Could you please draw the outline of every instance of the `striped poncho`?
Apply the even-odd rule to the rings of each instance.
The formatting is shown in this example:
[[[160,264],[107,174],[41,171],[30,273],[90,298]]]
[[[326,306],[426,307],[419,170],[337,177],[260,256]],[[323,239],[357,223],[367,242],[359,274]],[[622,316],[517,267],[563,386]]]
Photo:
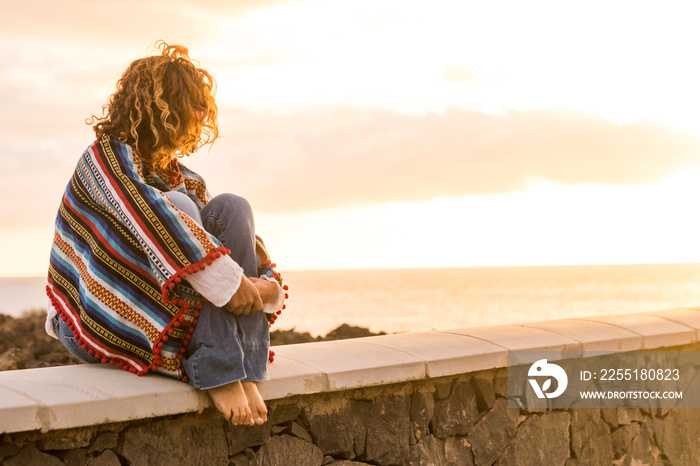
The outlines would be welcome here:
[[[50,258],[47,290],[51,307],[68,325],[81,345],[99,361],[115,365],[140,375],[153,370],[181,379],[186,379],[180,362],[196,325],[203,298],[187,284],[187,276],[201,270],[229,252],[220,242],[172,204],[162,192],[172,190],[184,192],[202,208],[210,198],[202,178],[176,161],[169,176],[161,176],[149,170],[131,147],[114,139],[102,137],[84,152],[66,189],[59,208]],[[257,241],[260,273],[281,280],[271,265],[261,241]]]

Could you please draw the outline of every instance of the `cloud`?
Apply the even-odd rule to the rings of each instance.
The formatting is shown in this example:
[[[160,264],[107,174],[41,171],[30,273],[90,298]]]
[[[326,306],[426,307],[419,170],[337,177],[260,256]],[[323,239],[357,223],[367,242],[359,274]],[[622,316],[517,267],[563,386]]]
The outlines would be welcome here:
[[[408,115],[379,110],[364,110],[347,108],[286,115],[253,112],[236,109],[221,109],[221,137],[209,154],[196,155],[189,164],[197,167],[216,190],[236,191],[250,198],[256,207],[265,211],[297,211],[392,201],[418,201],[447,196],[481,195],[514,191],[525,187],[534,179],[544,179],[569,185],[592,183],[623,185],[658,181],[684,168],[697,166],[700,162],[700,141],[691,135],[648,120],[619,125],[592,114],[534,110],[492,115],[455,108],[442,114]]]
[[[13,2],[0,0],[3,13],[0,19],[0,38],[32,37],[74,41],[82,48],[92,47],[98,49],[117,46],[123,50],[126,46],[136,46],[142,53],[145,46],[160,38],[168,40],[176,39],[187,43],[200,42],[203,35],[208,35],[219,27],[219,20],[222,15],[233,16],[280,3],[287,3],[295,0],[245,0],[239,1],[209,0],[153,0],[146,2],[139,0],[121,0],[118,5],[100,5],[88,0],[72,0],[68,2],[57,2],[50,0],[34,0],[26,2]]]
[[[483,79],[477,74],[471,71],[459,66],[453,65],[449,65],[444,68],[443,75],[443,79],[447,82],[459,82],[478,83],[482,83]]]
[[[211,147],[183,162],[205,176],[213,193],[234,192],[247,197],[258,212],[295,212],[396,201],[421,201],[451,196],[484,195],[516,191],[525,187],[534,179],[544,179],[568,185],[595,183],[614,186],[659,181],[682,169],[700,164],[700,142],[690,135],[646,120],[621,126],[594,115],[547,111],[530,111],[493,115],[453,108],[442,114],[408,115],[387,111],[351,109],[319,110],[287,115],[221,108],[221,138]],[[84,125],[79,111],[65,112],[66,118],[57,118],[60,109],[37,109],[37,124],[32,125],[29,117],[0,143],[0,183],[7,193],[16,193],[20,203],[6,197],[0,207],[2,217],[12,219],[12,227],[34,227],[52,223],[61,194],[81,152],[94,139],[89,127]],[[7,117],[2,117],[2,124],[11,124]]]

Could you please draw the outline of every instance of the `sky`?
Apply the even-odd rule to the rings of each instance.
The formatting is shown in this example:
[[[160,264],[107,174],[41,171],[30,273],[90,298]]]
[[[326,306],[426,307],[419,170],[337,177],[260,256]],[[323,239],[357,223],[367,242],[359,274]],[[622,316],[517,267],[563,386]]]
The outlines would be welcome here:
[[[190,55],[217,79],[220,139],[183,162],[206,177],[211,193],[234,192],[247,198],[255,209],[257,229],[281,269],[320,269],[700,262],[700,227],[695,206],[700,196],[700,70],[696,59],[700,33],[695,24],[695,2],[595,1],[300,0],[230,1],[216,0],[120,1],[118,7],[104,2],[35,0],[20,2],[0,0],[0,179],[4,194],[0,209],[0,276],[40,276],[46,272],[56,209],[80,154],[95,138],[85,119],[100,112],[121,74],[132,60],[155,53],[154,44],[159,39],[189,47]]]

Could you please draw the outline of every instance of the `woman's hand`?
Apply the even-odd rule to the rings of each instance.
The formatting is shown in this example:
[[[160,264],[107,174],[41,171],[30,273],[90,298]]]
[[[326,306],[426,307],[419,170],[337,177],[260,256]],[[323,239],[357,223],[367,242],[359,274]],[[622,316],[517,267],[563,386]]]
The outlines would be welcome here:
[[[263,308],[263,300],[257,286],[252,283],[246,276],[242,276],[239,287],[230,300],[224,307],[227,311],[237,315],[247,315],[252,312],[260,312]]]
[[[259,293],[263,303],[267,303],[271,302],[276,298],[278,291],[278,286],[277,282],[270,281],[265,279],[255,278],[250,278],[250,280],[257,289]]]

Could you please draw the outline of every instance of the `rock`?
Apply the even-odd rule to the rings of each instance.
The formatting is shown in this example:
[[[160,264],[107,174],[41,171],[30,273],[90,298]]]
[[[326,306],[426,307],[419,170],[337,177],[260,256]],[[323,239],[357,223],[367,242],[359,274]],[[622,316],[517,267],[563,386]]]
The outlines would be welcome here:
[[[568,412],[550,412],[546,414],[530,416],[518,426],[517,434],[505,450],[498,464],[508,465],[529,466],[564,465],[569,455],[569,427],[570,421]],[[477,459],[476,464],[480,464]]]
[[[290,426],[287,428],[286,433],[306,441],[310,443],[313,443],[312,437],[301,425],[296,422],[291,422]]]
[[[474,464],[471,447],[465,438],[456,438],[452,437],[445,440],[445,458],[448,464],[454,466],[473,466]]]
[[[482,413],[489,411],[494,406],[496,399],[493,383],[493,372],[480,372],[473,376],[473,383],[476,390],[477,409]]]
[[[260,449],[257,453],[253,464],[263,466],[270,466],[294,464],[296,466],[318,466],[322,464],[324,456],[321,450],[315,445],[292,436],[283,434],[284,435],[273,437],[265,444]]]
[[[70,355],[59,341],[49,336],[44,329],[46,314],[45,309],[26,313],[22,317],[15,318],[0,314],[0,335],[4,335],[0,343],[0,370],[8,370],[23,369],[81,363],[78,359]]]
[[[14,444],[4,444],[0,445],[0,461],[2,458],[14,456],[18,454],[20,450],[20,447]]]
[[[262,445],[270,439],[271,435],[271,424],[267,422],[261,425],[249,426],[236,426],[226,423],[226,428],[225,433],[228,446],[228,454],[232,456],[243,451],[247,448]]]
[[[652,434],[651,430],[647,424],[642,424],[638,434],[633,440],[630,446],[630,448],[622,463],[624,466],[653,464],[655,461],[652,445]],[[681,462],[677,463],[672,460],[672,464],[697,464],[694,462]]]
[[[97,426],[79,428],[56,431],[51,431],[43,435],[41,439],[37,442],[37,446],[43,451],[50,450],[69,450],[88,446],[97,432]]]
[[[503,369],[498,369],[495,373],[493,381],[493,386],[495,394],[499,397],[508,398],[508,372],[506,368]]]
[[[476,464],[491,464],[497,460],[502,454],[506,447],[516,435],[519,415],[519,410],[508,408],[508,404],[506,398],[499,398],[496,401],[492,410],[487,413],[468,433],[467,438],[472,447]]]
[[[87,453],[85,448],[81,448],[68,451],[64,456],[62,456],[63,461],[66,466],[85,466],[87,462]]]
[[[478,415],[476,396],[474,388],[469,378],[462,377],[454,381],[451,393],[446,399],[439,399],[435,401],[434,414],[431,424],[431,429],[435,436],[444,439],[455,435],[460,436],[465,435],[478,419]]]
[[[317,341],[317,339],[307,332],[298,332],[293,329],[288,330],[276,330],[270,332],[270,346],[278,346],[292,344],[304,343]]]
[[[380,335],[385,335],[385,332],[374,333],[366,328],[348,325],[344,323],[327,334],[325,338],[321,338],[320,340],[337,340],[357,338]]]
[[[39,451],[33,444],[23,447],[17,455],[11,458],[4,460],[3,465],[8,466],[25,466],[30,465],[53,466],[63,466],[64,464],[59,458]]]
[[[26,367],[25,361],[28,357],[22,349],[17,347],[9,349],[0,355],[0,371],[16,370],[23,369]]]
[[[132,466],[146,466],[156,464],[228,464],[228,450],[223,426],[224,420],[221,415],[210,410],[200,414],[180,416],[174,419],[158,420],[126,430],[123,434],[123,444],[119,453]]]
[[[420,391],[416,391],[411,396],[410,415],[413,437],[416,442],[426,437],[429,433],[429,424],[433,417],[435,404],[432,392]]]
[[[453,385],[454,385],[455,379],[446,379],[439,380],[441,379],[434,381],[435,393],[435,400],[444,400],[448,398],[451,394]]]
[[[617,429],[619,426],[617,411],[617,408],[601,408],[601,416],[604,421],[608,424],[611,429]]]
[[[230,466],[248,466],[254,464],[255,458],[255,454],[253,450],[248,448],[243,451],[237,454],[230,458]]]
[[[526,376],[521,377],[514,377],[514,381],[509,392],[511,399],[514,391],[520,395],[515,398],[517,400],[519,405],[523,407],[522,411],[527,414],[543,414],[547,412],[551,409],[552,401],[551,399],[539,399],[531,386]],[[558,399],[566,395],[566,393],[559,398]]]
[[[97,452],[98,453],[103,451],[109,449],[117,447],[119,437],[118,433],[114,432],[106,432],[97,436],[88,447],[87,453],[90,454]]]
[[[385,335],[385,332],[374,333],[367,328],[349,325],[344,323],[324,336],[313,337],[309,332],[298,332],[294,329],[288,330],[277,330],[270,332],[270,340],[271,346],[278,346],[282,345],[304,343],[318,341],[340,340],[380,335]]]
[[[636,438],[640,431],[640,425],[634,422],[633,424],[622,426],[612,432],[612,437],[611,435],[614,459],[616,460],[621,458],[631,449],[632,441]]]
[[[608,466],[613,463],[613,452],[612,439],[609,426],[602,420],[599,409],[589,409],[582,408],[571,410],[571,450],[575,460],[569,464],[594,465]]]
[[[248,466],[252,463],[251,462],[244,453],[238,453],[231,458],[230,461],[229,465],[232,466]]]
[[[410,439],[411,427],[409,413],[409,397],[405,395],[401,396],[385,395],[377,398],[370,404],[362,419],[366,429],[365,451],[361,459],[372,463],[385,464],[407,464],[410,456]]]
[[[369,403],[354,403],[352,409],[349,400],[332,399],[328,397],[322,397],[303,409],[302,415],[308,423],[314,443],[320,448],[323,454],[346,459],[352,459],[364,452],[366,436],[366,429],[361,420],[367,417],[363,414],[369,411]]]
[[[445,440],[437,438],[432,435],[428,435],[415,445],[410,446],[410,466],[423,466],[442,465],[446,464],[445,449]]]
[[[271,435],[278,435],[287,430],[288,428],[287,426],[281,425],[273,425],[271,428]]]
[[[255,458],[255,452],[250,448],[246,448],[243,452],[244,456],[250,461],[253,461]]]
[[[105,450],[99,455],[87,461],[87,466],[121,466],[121,463],[118,457],[113,451],[109,450]]]
[[[660,449],[667,457],[671,464],[676,465],[697,464],[700,453],[700,416],[698,416],[694,409],[675,409],[668,414],[665,419],[655,419],[653,424],[654,436]]]
[[[641,412],[639,408],[618,408],[617,412],[618,414],[618,421],[619,425],[627,425],[633,422],[641,422],[645,419]]]
[[[366,463],[362,462],[347,460],[341,460],[337,461],[333,461],[327,464],[334,466],[355,466],[370,465],[370,463]]]
[[[340,460],[338,461],[334,461],[327,464],[334,466],[353,466],[370,465],[370,463],[361,462],[348,460]]]
[[[298,404],[280,403],[270,403],[268,410],[268,422],[274,426],[287,423],[288,422],[296,420],[301,413],[301,409]]]

